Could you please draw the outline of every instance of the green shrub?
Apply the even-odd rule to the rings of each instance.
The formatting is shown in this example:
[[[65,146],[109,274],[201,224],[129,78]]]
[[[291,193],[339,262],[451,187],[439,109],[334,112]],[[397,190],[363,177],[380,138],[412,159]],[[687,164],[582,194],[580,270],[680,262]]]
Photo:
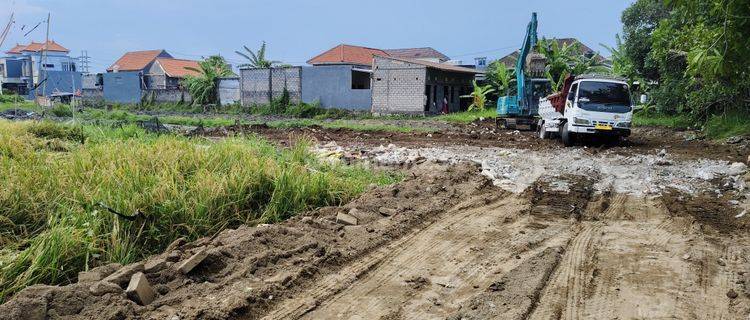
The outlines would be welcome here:
[[[32,123],[27,128],[28,132],[39,138],[52,139],[56,139],[72,141],[84,143],[86,139],[86,136],[81,126],[77,125],[66,125],[49,121],[42,121],[44,122]]]
[[[18,95],[14,94],[7,94],[3,93],[5,94],[0,95],[0,103],[19,103],[24,101],[24,98]]]
[[[72,117],[74,113],[72,108],[70,106],[63,104],[56,104],[50,111],[54,116],[59,117]]]

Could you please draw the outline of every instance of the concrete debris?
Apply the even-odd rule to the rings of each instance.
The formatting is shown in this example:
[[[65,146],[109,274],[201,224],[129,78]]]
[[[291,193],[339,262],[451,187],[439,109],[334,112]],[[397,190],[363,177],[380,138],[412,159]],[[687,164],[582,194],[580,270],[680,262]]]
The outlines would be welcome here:
[[[167,261],[163,258],[151,258],[153,259],[147,261],[144,265],[144,270],[148,273],[152,273],[157,272],[162,270],[166,267]]]
[[[384,216],[388,216],[389,217],[395,215],[398,211],[395,209],[383,207],[380,207],[379,209],[379,213]]]
[[[741,218],[747,214],[747,210],[743,210],[743,211],[735,216],[735,218]]]
[[[736,175],[740,175],[744,174],[747,170],[747,165],[743,163],[739,162],[736,162],[731,164],[727,172],[728,175],[732,175],[732,176]]]
[[[339,212],[336,217],[336,221],[339,223],[346,225],[357,225],[359,220],[355,217],[349,214],[341,212]]]
[[[737,292],[732,289],[730,289],[726,294],[726,296],[730,299],[736,299],[738,296]]]
[[[99,281],[110,275],[123,267],[118,263],[111,263],[106,265],[94,268],[90,270],[86,271],[79,272],[78,277],[78,283],[94,282]]]
[[[203,247],[194,254],[189,258],[178,264],[177,265],[177,269],[184,274],[188,274],[190,272],[202,262],[208,255],[208,248]]]
[[[121,287],[124,287],[128,282],[133,274],[140,272],[144,270],[143,265],[144,267],[144,262],[138,262],[124,267],[116,271],[110,275],[106,277],[103,281],[112,283],[116,284]]]
[[[737,144],[742,142],[745,141],[745,137],[741,136],[734,136],[727,138],[725,141],[725,143],[730,144]]]
[[[730,177],[734,182],[730,187],[740,191],[745,190],[745,180],[737,177],[747,171],[747,166],[740,163],[731,164],[727,161],[702,159],[694,160],[670,159],[665,149],[656,154],[623,155],[607,150],[593,154],[583,149],[570,149],[565,152],[553,150],[536,150],[474,147],[470,146],[454,146],[439,148],[423,148],[411,149],[389,145],[372,148],[364,155],[378,165],[398,166],[410,163],[419,158],[424,158],[432,162],[454,164],[465,161],[481,164],[483,174],[492,179],[494,185],[511,192],[520,193],[542,176],[584,175],[598,178],[594,188],[597,193],[609,191],[637,196],[656,195],[669,188],[674,188],[682,192],[692,193],[713,188],[712,179]]]
[[[155,298],[156,294],[145,276],[142,272],[138,272],[132,276],[126,291],[127,296],[132,300],[141,305],[147,305],[151,303]]]
[[[37,115],[35,112],[22,109],[7,109],[7,110],[0,112],[0,118],[11,120],[28,120],[33,118]]]
[[[91,285],[89,288],[90,293],[96,296],[101,296],[107,294],[119,294],[123,292],[123,289],[117,284],[105,281],[100,281]]]

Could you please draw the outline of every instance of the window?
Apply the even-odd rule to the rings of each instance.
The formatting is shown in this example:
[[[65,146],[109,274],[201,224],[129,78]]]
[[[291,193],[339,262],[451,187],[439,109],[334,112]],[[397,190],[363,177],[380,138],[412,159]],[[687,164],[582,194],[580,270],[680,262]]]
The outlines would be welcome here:
[[[351,89],[355,90],[359,90],[370,89],[370,74],[366,72],[351,70]]]
[[[54,64],[43,64],[43,67],[49,69],[54,68]]]

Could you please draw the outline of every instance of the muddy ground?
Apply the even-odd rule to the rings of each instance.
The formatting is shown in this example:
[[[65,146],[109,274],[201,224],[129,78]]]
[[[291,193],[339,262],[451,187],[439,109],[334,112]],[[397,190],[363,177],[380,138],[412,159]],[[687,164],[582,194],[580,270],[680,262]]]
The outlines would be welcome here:
[[[83,274],[80,282],[66,286],[33,286],[0,307],[0,319],[539,319],[747,319],[750,314],[750,207],[747,186],[747,147],[695,140],[683,133],[657,129],[638,129],[630,140],[619,146],[593,145],[564,149],[554,142],[539,140],[527,132],[497,131],[484,122],[431,133],[372,133],[314,128],[281,130],[261,126],[228,128],[200,133],[213,138],[240,132],[258,134],[285,145],[303,133],[316,141],[313,151],[329,162],[358,162],[406,172],[406,180],[396,185],[372,189],[345,206],[319,209],[275,225],[248,226],[190,243],[178,241],[162,254],[129,266],[108,265]],[[134,272],[143,272],[156,293],[155,300],[143,307],[123,292]],[[185,275],[177,267],[200,251],[207,257]]]

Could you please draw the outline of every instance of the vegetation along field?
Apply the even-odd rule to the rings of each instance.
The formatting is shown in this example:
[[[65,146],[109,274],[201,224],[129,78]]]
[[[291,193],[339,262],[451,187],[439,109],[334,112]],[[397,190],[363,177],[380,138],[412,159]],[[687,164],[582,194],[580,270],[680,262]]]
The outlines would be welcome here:
[[[374,172],[358,166],[345,167],[322,163],[307,152],[307,141],[300,141],[288,149],[279,149],[260,138],[251,136],[226,139],[218,142],[167,135],[157,136],[131,125],[118,129],[89,126],[62,125],[50,122],[10,122],[2,120],[0,124],[0,278],[0,300],[29,285],[37,283],[56,284],[73,282],[79,271],[109,262],[128,263],[163,250],[170,242],[182,237],[190,240],[216,233],[225,228],[246,224],[280,221],[300,211],[321,206],[345,203],[373,184],[388,184],[398,180],[398,175]]]

